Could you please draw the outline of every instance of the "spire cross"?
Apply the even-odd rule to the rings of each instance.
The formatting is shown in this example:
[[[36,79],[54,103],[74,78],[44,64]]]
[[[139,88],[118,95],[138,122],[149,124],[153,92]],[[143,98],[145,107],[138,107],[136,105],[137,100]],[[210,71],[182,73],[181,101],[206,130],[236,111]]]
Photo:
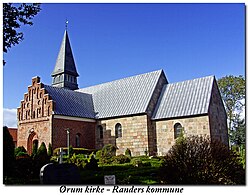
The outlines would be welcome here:
[[[66,18],[65,27],[67,31],[68,26],[68,22],[69,23],[67,19]]]

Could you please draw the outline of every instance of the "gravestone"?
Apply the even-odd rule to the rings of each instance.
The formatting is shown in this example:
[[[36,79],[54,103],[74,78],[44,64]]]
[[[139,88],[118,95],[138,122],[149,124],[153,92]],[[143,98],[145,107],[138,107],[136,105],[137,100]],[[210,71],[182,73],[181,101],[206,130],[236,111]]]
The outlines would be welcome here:
[[[43,184],[80,184],[81,182],[79,170],[77,166],[73,164],[56,164],[50,163],[43,166],[40,171],[40,183]]]
[[[116,184],[115,175],[105,175],[104,178],[104,183],[107,185],[115,185]]]
[[[65,153],[63,150],[63,148],[59,148],[59,153],[58,151],[59,157],[59,161],[58,159],[60,165],[61,164],[63,163],[63,156]]]

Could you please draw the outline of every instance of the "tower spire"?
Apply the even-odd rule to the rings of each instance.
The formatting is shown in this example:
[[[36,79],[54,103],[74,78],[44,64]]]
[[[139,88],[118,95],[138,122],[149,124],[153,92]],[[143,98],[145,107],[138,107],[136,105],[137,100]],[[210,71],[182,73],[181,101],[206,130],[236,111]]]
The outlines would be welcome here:
[[[52,86],[58,87],[62,87],[67,88],[73,90],[78,89],[77,78],[79,76],[77,72],[75,63],[68,35],[67,28],[64,33],[63,39],[61,45],[58,56],[56,62],[54,70],[51,75],[53,79],[52,80]],[[67,23],[66,23],[66,29],[67,27]]]
[[[65,30],[67,31],[69,21],[66,19],[65,26]]]

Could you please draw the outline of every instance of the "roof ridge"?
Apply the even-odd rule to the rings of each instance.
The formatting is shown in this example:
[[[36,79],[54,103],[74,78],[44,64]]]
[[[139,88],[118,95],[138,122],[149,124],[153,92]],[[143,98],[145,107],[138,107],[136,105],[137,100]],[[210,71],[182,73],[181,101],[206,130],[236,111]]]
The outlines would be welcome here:
[[[75,91],[78,91],[86,89],[93,87],[99,86],[112,83],[119,81],[128,79],[136,77],[150,74],[158,72],[162,72],[163,70],[164,69],[160,69],[158,70],[144,73],[131,76],[126,77],[119,79],[118,79],[111,81],[106,82],[94,85],[89,86],[87,87],[81,88]]]
[[[168,85],[176,84],[179,83],[183,83],[191,81],[193,81],[205,78],[210,78],[210,77],[214,78],[216,76],[212,75],[207,76],[201,77],[200,77],[192,79],[188,79],[183,81],[174,82],[172,83],[168,83]]]
[[[76,90],[72,90],[67,88],[55,87],[50,85],[44,84],[43,83],[45,89],[45,85],[46,86],[50,87],[54,89],[64,91],[62,90],[74,93],[86,94],[91,95],[93,94],[83,92]]]

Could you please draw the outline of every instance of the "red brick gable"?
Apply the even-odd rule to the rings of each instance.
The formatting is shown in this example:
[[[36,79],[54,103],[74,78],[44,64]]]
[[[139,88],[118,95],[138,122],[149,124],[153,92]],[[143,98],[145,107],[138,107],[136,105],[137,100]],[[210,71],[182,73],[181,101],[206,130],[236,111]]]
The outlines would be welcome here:
[[[35,77],[33,78],[32,79],[32,85],[28,87],[28,93],[24,93],[24,100],[21,101],[21,106],[17,109],[18,117],[18,121],[20,122],[31,121],[35,120],[39,118],[44,118],[49,117],[54,109],[55,104],[54,103],[49,96],[44,88],[42,83],[40,83],[40,79],[39,77]]]

